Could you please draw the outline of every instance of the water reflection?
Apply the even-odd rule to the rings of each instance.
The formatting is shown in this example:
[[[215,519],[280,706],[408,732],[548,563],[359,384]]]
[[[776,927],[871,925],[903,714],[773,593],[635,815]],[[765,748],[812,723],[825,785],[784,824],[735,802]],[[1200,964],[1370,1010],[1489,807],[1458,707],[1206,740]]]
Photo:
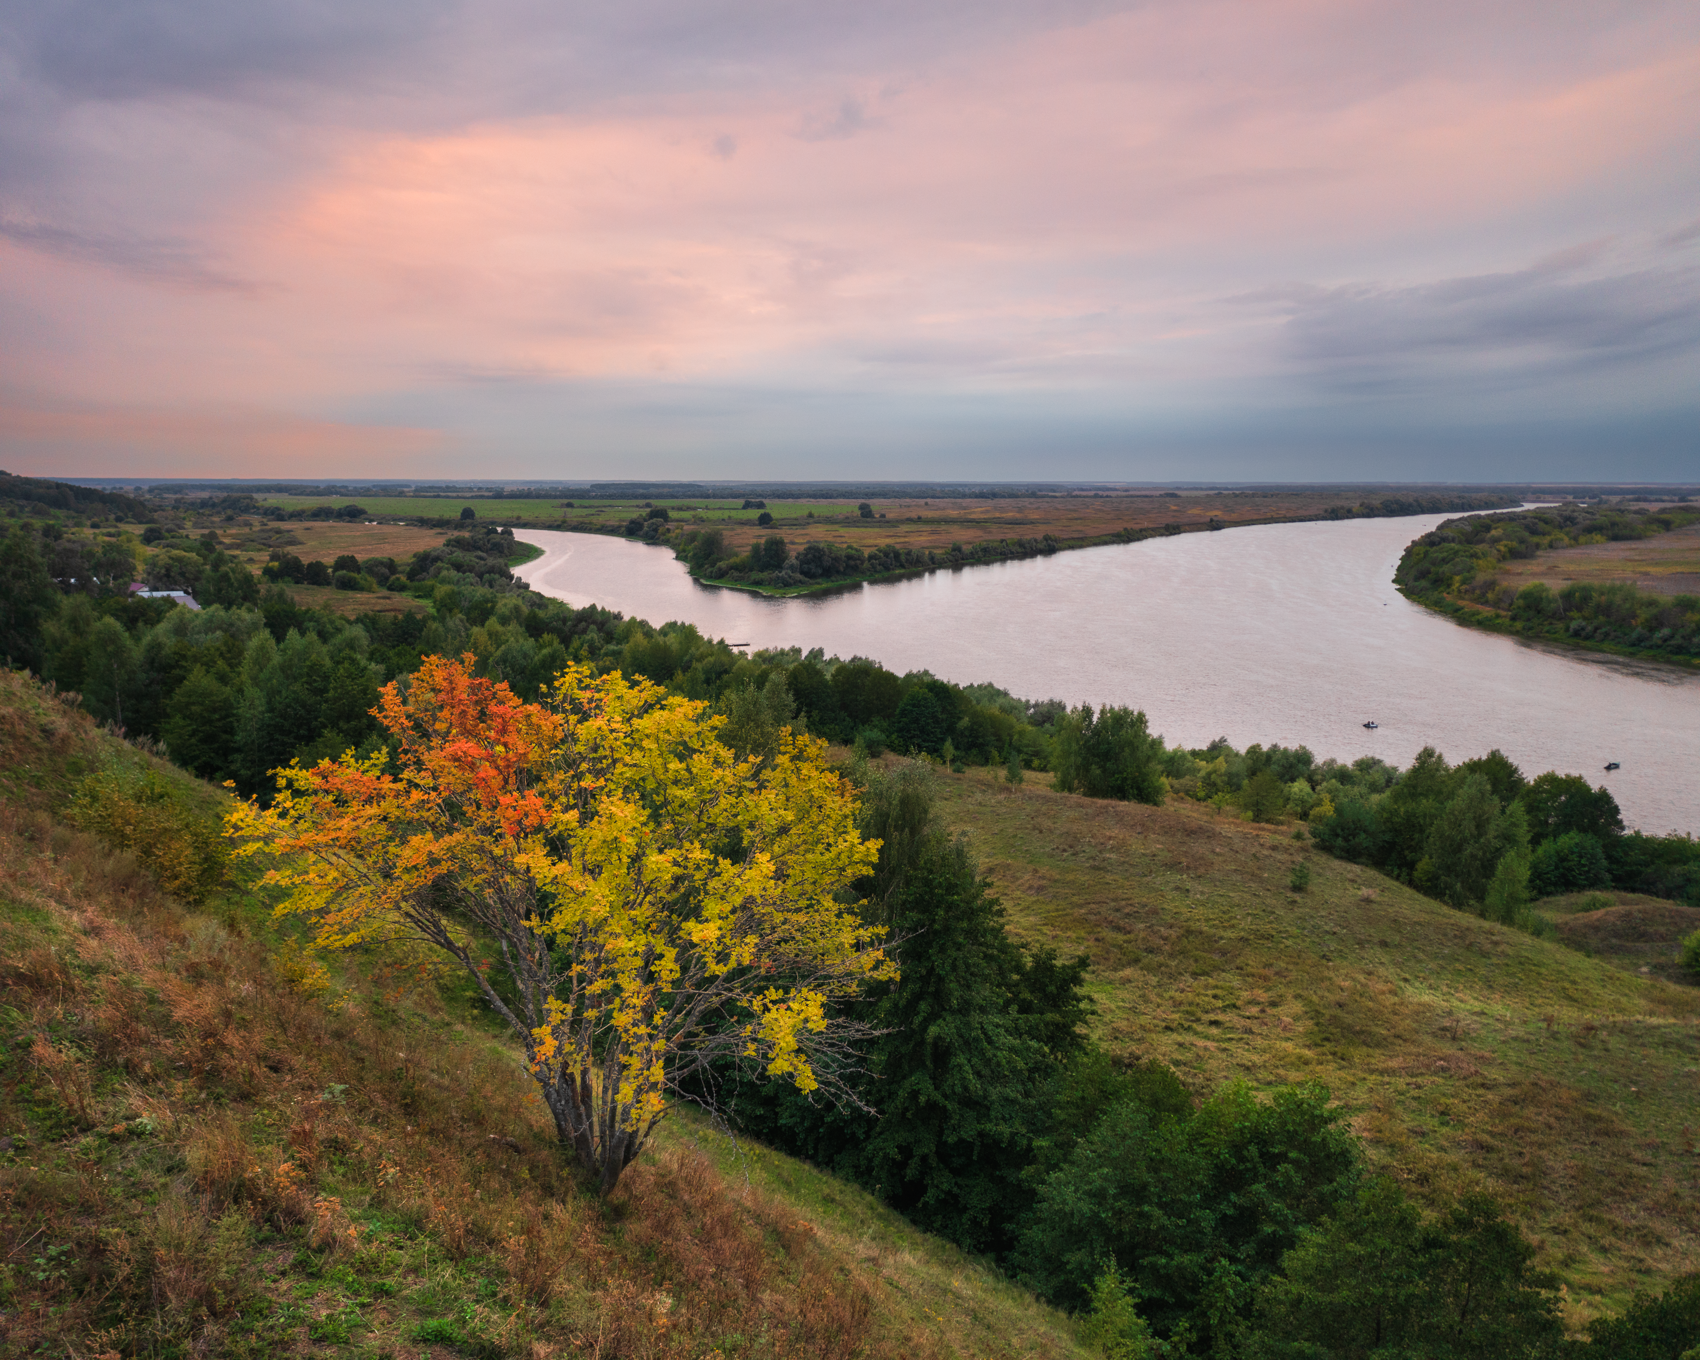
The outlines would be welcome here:
[[[1222,734],[1239,747],[1254,742],[1308,745],[1320,757],[1372,753],[1404,765],[1427,743],[1460,760],[1498,747],[1530,774],[1553,768],[1609,785],[1630,823],[1650,832],[1700,829],[1700,676],[1670,668],[1537,646],[1461,628],[1402,599],[1390,580],[1403,546],[1448,516],[1252,527],[1071,552],[1048,558],[971,568],[809,600],[777,601],[697,585],[667,550],[608,537],[519,529],[546,554],[516,572],[541,592],[578,604],[595,603],[657,623],[683,619],[710,635],[758,647],[823,647],[829,655],[866,655],[899,672],[921,668],[961,684],[989,680],[1023,697],[1140,706],[1169,741],[1197,747]]]

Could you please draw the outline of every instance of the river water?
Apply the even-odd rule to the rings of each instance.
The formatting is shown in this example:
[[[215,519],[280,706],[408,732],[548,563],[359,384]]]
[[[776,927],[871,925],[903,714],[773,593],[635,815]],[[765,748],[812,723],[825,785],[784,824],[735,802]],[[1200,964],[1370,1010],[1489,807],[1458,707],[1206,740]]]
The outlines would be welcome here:
[[[1021,697],[1141,707],[1170,744],[1198,747],[1223,734],[1234,744],[1305,744],[1320,758],[1373,754],[1403,766],[1430,743],[1456,762],[1498,747],[1530,776],[1551,768],[1609,786],[1630,825],[1649,832],[1700,832],[1700,674],[1555,649],[1462,628],[1403,599],[1391,576],[1405,545],[1449,515],[1249,527],[1067,552],[1050,557],[956,570],[807,600],[774,600],[698,585],[668,550],[605,536],[515,529],[545,555],[515,570],[534,590],[579,605],[593,603],[659,624],[674,619],[751,648],[798,646],[872,658],[898,673],[922,668],[959,684],[989,681]]]

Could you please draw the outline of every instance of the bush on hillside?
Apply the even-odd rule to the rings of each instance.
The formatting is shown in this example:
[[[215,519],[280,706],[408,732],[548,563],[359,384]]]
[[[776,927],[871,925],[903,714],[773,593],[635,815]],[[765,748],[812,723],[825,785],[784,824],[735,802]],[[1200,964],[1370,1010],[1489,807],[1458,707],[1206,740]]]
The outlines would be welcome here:
[[[154,771],[114,766],[86,778],[79,787],[69,807],[70,820],[109,845],[132,855],[154,878],[162,890],[188,904],[199,905],[224,880],[229,853],[217,823],[187,807],[165,779]]]

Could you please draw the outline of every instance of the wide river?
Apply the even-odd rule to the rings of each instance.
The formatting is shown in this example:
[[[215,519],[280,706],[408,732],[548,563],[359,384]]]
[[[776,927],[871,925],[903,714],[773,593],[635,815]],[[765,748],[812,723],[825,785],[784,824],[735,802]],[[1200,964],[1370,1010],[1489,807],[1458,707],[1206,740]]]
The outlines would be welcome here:
[[[1456,762],[1499,748],[1530,775],[1554,768],[1609,786],[1630,825],[1649,832],[1700,831],[1700,674],[1553,649],[1462,628],[1403,599],[1391,583],[1404,546],[1448,515],[1248,527],[1062,553],[1051,557],[963,569],[806,600],[774,600],[698,585],[668,550],[607,536],[515,529],[545,554],[515,572],[540,592],[579,605],[593,603],[653,622],[686,620],[707,635],[757,648],[794,646],[873,658],[897,673],[920,669],[961,684],[989,681],[1021,697],[1141,707],[1169,743],[1197,747],[1222,734],[1239,748],[1254,742],[1309,746],[1320,758],[1374,754],[1401,766],[1430,743]]]

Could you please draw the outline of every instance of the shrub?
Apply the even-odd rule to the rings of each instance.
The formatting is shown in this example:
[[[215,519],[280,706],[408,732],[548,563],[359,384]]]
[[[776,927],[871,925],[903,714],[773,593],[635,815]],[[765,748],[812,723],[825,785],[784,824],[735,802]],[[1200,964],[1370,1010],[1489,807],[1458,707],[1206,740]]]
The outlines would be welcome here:
[[[1119,799],[1161,806],[1166,790],[1161,768],[1164,750],[1161,738],[1149,732],[1145,712],[1107,706],[1095,715],[1090,706],[1082,706],[1059,723],[1052,757],[1057,776],[1056,787],[1060,792],[1079,792],[1089,797]]]
[[[1681,940],[1679,959],[1683,966],[1693,972],[1700,974],[1700,930]]]
[[[1663,1295],[1636,1294],[1622,1316],[1598,1319],[1590,1326],[1588,1342],[1575,1350],[1577,1360],[1684,1360],[1700,1349],[1693,1344],[1700,1335],[1700,1274],[1689,1274],[1674,1280]]]
[[[148,870],[162,890],[192,905],[199,905],[224,880],[229,851],[216,822],[185,807],[168,783],[156,771],[112,768],[87,777],[78,788],[69,809],[70,819],[114,848],[128,852]]]
[[[1145,1360],[1154,1353],[1154,1343],[1149,1328],[1137,1311],[1126,1279],[1114,1263],[1110,1261],[1090,1289],[1090,1310],[1081,1328],[1082,1339],[1102,1352],[1107,1360]]]
[[[1311,870],[1308,862],[1301,860],[1293,866],[1289,883],[1290,889],[1295,892],[1300,892],[1307,889],[1311,880]]]

